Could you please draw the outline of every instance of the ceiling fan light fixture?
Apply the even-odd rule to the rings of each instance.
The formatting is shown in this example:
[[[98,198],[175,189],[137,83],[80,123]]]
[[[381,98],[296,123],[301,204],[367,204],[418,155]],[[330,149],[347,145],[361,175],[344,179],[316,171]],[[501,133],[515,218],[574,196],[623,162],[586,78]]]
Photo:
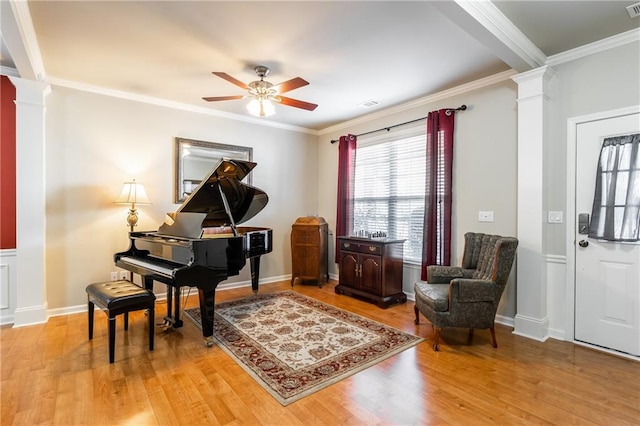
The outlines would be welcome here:
[[[259,117],[267,117],[275,114],[275,108],[273,104],[267,99],[253,99],[247,104],[247,109],[251,115]]]
[[[264,77],[269,73],[269,69],[264,66],[258,66],[253,68],[260,79],[246,84],[239,80],[223,72],[213,72],[213,74],[247,91],[248,95],[243,96],[241,95],[206,97],[202,97],[206,102],[222,101],[247,98],[252,99],[247,106],[248,111],[254,116],[263,117],[269,116],[275,114],[275,109],[272,102],[276,102],[283,105],[312,111],[319,105],[283,96],[280,95],[282,94],[310,84],[307,81],[299,77],[291,79],[274,86],[271,82],[264,81]]]

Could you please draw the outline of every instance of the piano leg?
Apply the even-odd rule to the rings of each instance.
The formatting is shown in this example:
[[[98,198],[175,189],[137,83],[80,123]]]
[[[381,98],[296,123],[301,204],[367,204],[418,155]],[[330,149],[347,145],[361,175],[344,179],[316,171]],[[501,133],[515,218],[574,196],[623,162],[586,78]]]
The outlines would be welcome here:
[[[144,288],[147,290],[153,290],[153,279],[150,277],[146,275],[142,276],[142,277],[144,284]],[[131,273],[132,275],[134,274],[132,273]]]
[[[174,312],[175,310],[173,325],[174,328],[179,328],[183,326],[183,322],[181,318],[180,300],[181,296],[181,290],[179,286],[175,286],[174,289],[175,296],[174,299]]]
[[[205,346],[210,347],[214,345],[213,334],[213,326],[215,302],[215,288],[209,288],[207,289],[199,288],[199,297],[201,317],[202,332],[203,334]]]
[[[251,279],[252,289],[255,295],[258,293],[259,274],[260,266],[260,256],[250,257]]]
[[[180,303],[180,287],[172,286],[167,284],[167,293],[166,291],[167,299],[167,314],[164,319],[164,327],[168,327],[179,328],[183,326],[183,322],[181,318]]]
[[[165,321],[164,326],[167,327],[173,322],[173,314],[172,316],[173,308],[173,286],[171,286],[167,284],[166,286],[167,308],[167,314],[165,318],[164,319]]]

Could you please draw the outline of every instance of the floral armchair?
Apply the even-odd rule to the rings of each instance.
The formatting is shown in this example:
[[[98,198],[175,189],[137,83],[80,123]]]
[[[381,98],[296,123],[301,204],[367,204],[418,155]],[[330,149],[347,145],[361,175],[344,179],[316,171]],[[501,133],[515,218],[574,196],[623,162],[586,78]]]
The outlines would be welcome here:
[[[427,282],[419,281],[414,285],[415,299],[415,325],[419,324],[419,313],[423,314],[432,324],[435,330],[434,350],[439,351],[439,336],[442,328],[451,327],[469,328],[469,340],[472,339],[474,329],[490,329],[493,347],[497,348],[494,325],[497,308],[507,282],[514,260],[518,243],[517,238],[470,232],[465,235],[465,248],[461,267],[443,266],[429,266],[427,270]]]

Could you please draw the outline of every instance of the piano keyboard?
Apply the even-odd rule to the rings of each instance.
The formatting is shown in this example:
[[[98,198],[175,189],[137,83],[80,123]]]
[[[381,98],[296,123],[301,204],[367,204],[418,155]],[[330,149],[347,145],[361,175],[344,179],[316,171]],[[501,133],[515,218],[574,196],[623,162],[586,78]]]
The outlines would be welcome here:
[[[120,261],[129,264],[147,269],[172,279],[173,275],[173,271],[177,268],[185,266],[184,265],[172,263],[162,259],[151,257],[147,257],[143,259],[129,256],[120,257]]]

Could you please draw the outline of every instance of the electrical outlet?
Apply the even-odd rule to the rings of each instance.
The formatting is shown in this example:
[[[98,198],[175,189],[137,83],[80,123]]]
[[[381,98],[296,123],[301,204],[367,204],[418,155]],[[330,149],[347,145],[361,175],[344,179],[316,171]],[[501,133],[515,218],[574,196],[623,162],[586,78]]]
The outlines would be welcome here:
[[[122,280],[128,280],[129,278],[129,272],[127,271],[119,271],[119,279]]]
[[[117,281],[118,279],[118,273],[114,271],[115,272],[111,272],[110,277],[111,275],[111,281]]]

